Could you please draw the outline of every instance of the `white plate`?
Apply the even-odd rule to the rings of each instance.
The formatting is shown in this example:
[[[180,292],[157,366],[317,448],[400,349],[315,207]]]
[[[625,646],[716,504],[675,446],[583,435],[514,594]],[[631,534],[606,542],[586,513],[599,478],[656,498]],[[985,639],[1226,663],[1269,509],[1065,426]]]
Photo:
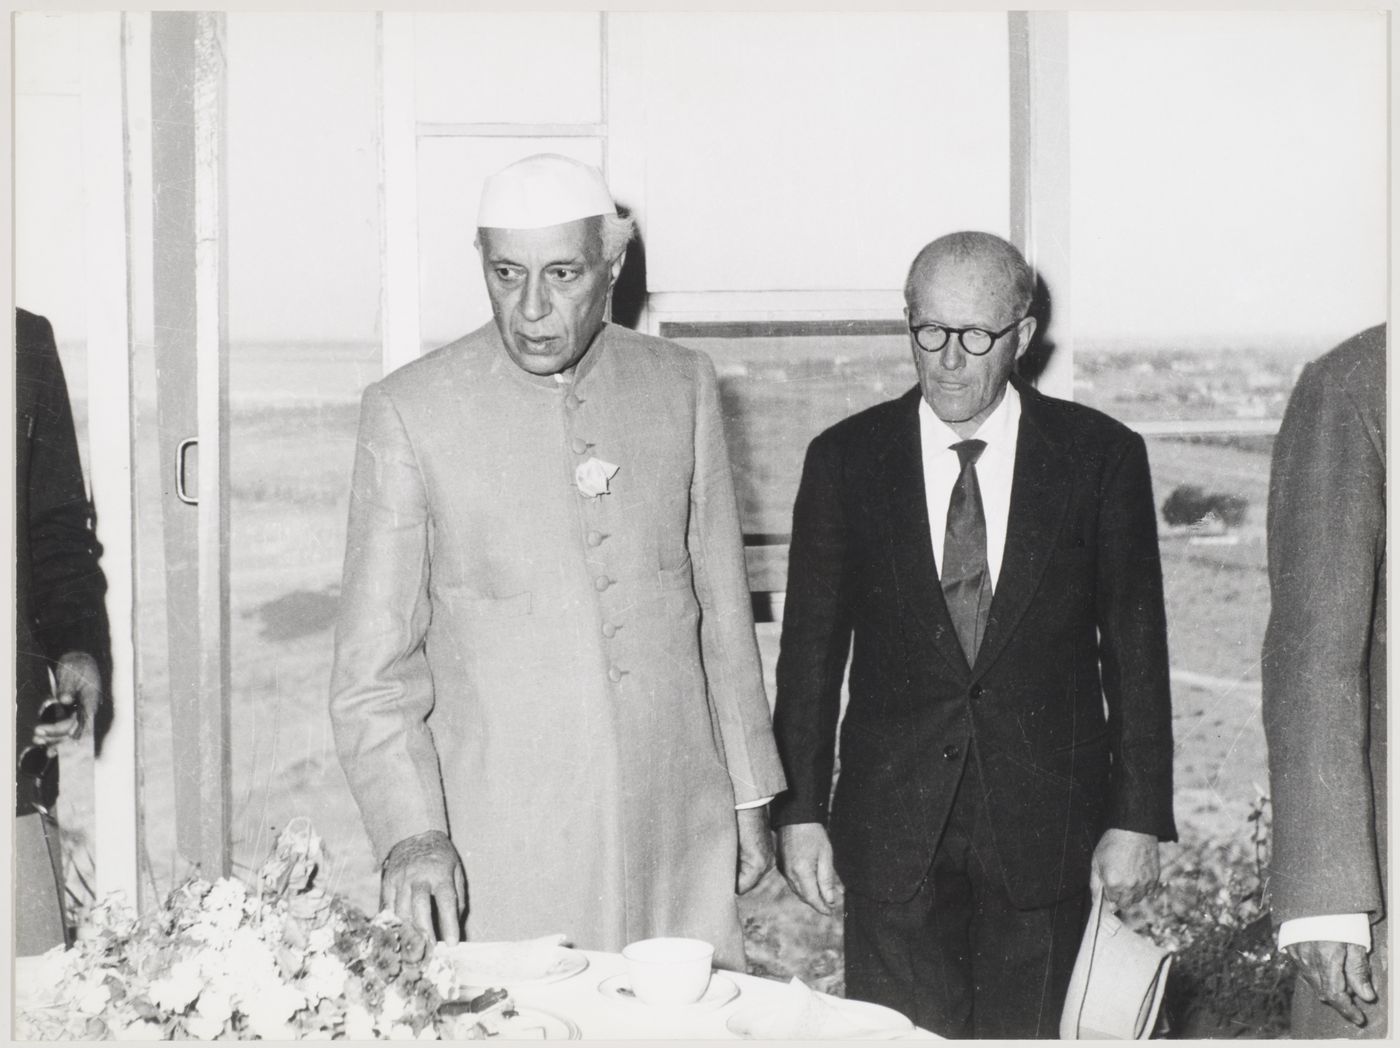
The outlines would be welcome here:
[[[622,1002],[636,1008],[652,1011],[707,1011],[723,1006],[739,996],[739,988],[731,979],[719,972],[714,972],[704,995],[697,1001],[689,1004],[667,1005],[649,1005],[634,995],[625,973],[616,975],[603,980],[598,987],[599,993],[608,998]]]
[[[839,998],[832,998],[839,1001],[843,1017],[851,1021],[841,1024],[840,1030],[834,1030],[827,1036],[840,1040],[886,1040],[904,1037],[915,1031],[915,1026],[906,1016],[894,1009],[868,1002]],[[744,1020],[746,1014],[742,1011],[737,1011],[726,1020],[726,1029],[735,1036],[745,1039],[753,1039]],[[822,1034],[803,1034],[804,1038],[822,1036]],[[857,1026],[856,1021],[862,1021],[862,1025]]]
[[[437,945],[436,949],[444,952],[452,966],[456,984],[462,988],[502,987],[509,989],[525,986],[553,983],[575,976],[587,968],[590,961],[583,953],[561,946],[534,949],[523,951],[509,949],[515,944],[502,944],[502,949],[492,949],[490,944],[463,943],[458,946]]]
[[[492,1021],[496,1039],[525,1040],[540,1039],[547,1040],[580,1040],[581,1034],[579,1027],[567,1018],[539,1008],[516,1006],[516,1015],[509,1018],[495,1017]]]

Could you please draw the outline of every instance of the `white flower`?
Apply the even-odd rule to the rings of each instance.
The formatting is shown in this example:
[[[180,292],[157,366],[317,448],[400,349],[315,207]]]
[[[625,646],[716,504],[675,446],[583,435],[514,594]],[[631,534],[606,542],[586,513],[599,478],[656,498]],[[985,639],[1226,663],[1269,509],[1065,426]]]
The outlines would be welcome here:
[[[222,986],[206,986],[200,995],[196,1005],[196,1013],[206,1020],[215,1021],[221,1025],[231,1017],[233,1010],[233,1002],[230,994]]]
[[[259,986],[255,993],[241,996],[240,1007],[248,1020],[249,1026],[256,1035],[264,1039],[291,1039],[295,1037],[295,1027],[290,1021],[296,1012],[306,1005],[305,995],[292,987],[275,983]]]
[[[90,1016],[95,1016],[102,1011],[111,999],[110,991],[99,973],[96,977],[85,980],[79,984],[75,998],[76,1007],[79,1013]]]
[[[201,1040],[211,1040],[217,1038],[224,1029],[224,1022],[200,1014],[196,1013],[186,1017],[184,1022],[185,1028],[191,1037]]]
[[[595,499],[610,492],[610,480],[619,471],[620,467],[594,457],[590,457],[576,468],[575,480],[580,491],[586,498]]]
[[[421,1040],[440,1040],[439,1036],[434,1024],[429,1021],[418,1034],[416,1039]]]
[[[391,984],[385,989],[383,1002],[380,1011],[380,1018],[383,1024],[392,1024],[397,1022],[404,1014],[407,1002],[396,986]]]
[[[435,951],[428,960],[423,971],[424,978],[431,982],[438,994],[444,998],[449,998],[456,988],[456,978],[455,971],[451,962],[442,951]]]
[[[197,961],[183,958],[173,963],[165,976],[154,980],[150,983],[149,997],[159,1009],[176,1013],[183,1012],[200,993],[204,986]]]
[[[345,1033],[347,1038],[351,1040],[373,1040],[375,1036],[375,1026],[369,1011],[361,1005],[353,1003],[347,1006],[345,1017]]]
[[[406,1023],[394,1023],[388,1030],[387,1037],[391,1040],[412,1040],[416,1039],[412,1027]]]
[[[317,953],[327,953],[333,947],[336,936],[335,929],[327,925],[313,929],[307,936],[307,951]]]
[[[344,991],[345,983],[349,973],[342,962],[334,957],[323,954],[313,954],[308,964],[304,984],[308,996],[314,1000],[338,998]]]

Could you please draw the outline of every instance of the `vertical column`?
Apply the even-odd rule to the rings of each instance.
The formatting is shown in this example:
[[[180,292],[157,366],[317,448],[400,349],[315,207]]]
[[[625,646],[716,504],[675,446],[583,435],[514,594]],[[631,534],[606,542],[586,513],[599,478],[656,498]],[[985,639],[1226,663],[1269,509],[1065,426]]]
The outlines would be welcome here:
[[[1043,333],[1055,347],[1037,381],[1038,388],[1052,395],[1068,398],[1073,394],[1073,350],[1071,244],[1069,65],[1069,13],[1062,11],[1009,11],[1011,138],[1011,235],[1042,279],[1049,296],[1049,325]]]
[[[417,144],[414,69],[414,15],[381,12],[376,15],[376,51],[379,99],[377,127],[380,171],[380,213],[381,303],[380,314],[383,368],[385,374],[421,355],[418,227]]]
[[[153,279],[155,361],[162,465],[168,479],[163,498],[167,591],[167,615],[176,797],[176,834],[178,850],[212,877],[229,872],[228,632],[228,582],[226,284],[224,220],[224,76],[223,15],[211,12],[151,14],[151,75],[154,256]],[[198,481],[189,444],[198,440]]]
[[[91,14],[82,19],[83,72],[82,105],[84,269],[91,485],[103,555],[111,640],[113,717],[94,765],[94,858],[97,895],[121,889],[134,903],[138,898],[139,799],[137,781],[138,735],[136,731],[134,441],[132,386],[128,214],[126,191],[124,16],[116,13]]]

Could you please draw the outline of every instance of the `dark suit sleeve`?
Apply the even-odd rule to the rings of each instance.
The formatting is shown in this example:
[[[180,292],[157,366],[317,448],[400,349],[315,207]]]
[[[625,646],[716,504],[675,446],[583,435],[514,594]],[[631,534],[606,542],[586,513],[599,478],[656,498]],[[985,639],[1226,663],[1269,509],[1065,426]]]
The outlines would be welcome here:
[[[1271,908],[1277,921],[1322,914],[1378,912],[1382,905],[1370,763],[1368,756],[1370,704],[1369,656],[1379,571],[1383,571],[1385,534],[1385,462],[1354,399],[1310,364],[1294,389],[1275,445],[1268,511],[1268,559],[1272,606],[1262,658],[1264,727],[1267,735],[1274,816],[1270,889]]]
[[[789,789],[774,802],[772,817],[775,825],[827,821],[843,678],[851,639],[849,578],[851,553],[840,485],[841,464],[837,443],[824,434],[809,446],[795,505],[777,682],[774,729]]]
[[[1103,690],[1108,707],[1112,776],[1108,826],[1152,834],[1165,841],[1177,839],[1172,808],[1172,756],[1170,678],[1162,576],[1150,474],[1145,444],[1139,434],[1127,433],[1106,471],[1101,502],[1097,578],[1097,608]]]
[[[90,654],[103,666],[108,654],[108,628],[104,600],[106,585],[99,563],[101,549],[94,532],[94,513],[86,493],[67,388],[49,321],[36,317],[20,335],[28,344],[17,357],[18,367],[31,373],[17,375],[18,384],[32,394],[27,506],[28,543],[31,563],[31,591],[28,596],[32,636],[41,652],[50,662],[71,651]]]

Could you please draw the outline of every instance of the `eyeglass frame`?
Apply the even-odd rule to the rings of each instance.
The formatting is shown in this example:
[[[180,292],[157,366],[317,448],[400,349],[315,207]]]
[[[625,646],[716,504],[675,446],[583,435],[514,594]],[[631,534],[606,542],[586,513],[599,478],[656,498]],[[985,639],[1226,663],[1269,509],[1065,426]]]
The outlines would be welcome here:
[[[942,352],[950,342],[952,336],[956,335],[959,347],[970,356],[979,357],[989,353],[998,341],[1029,318],[1030,314],[1026,314],[998,332],[994,332],[975,326],[958,328],[936,323],[921,324],[916,326],[906,317],[907,326],[916,345],[922,352],[933,354]],[[927,329],[936,329],[946,333],[943,343],[935,349],[930,349],[924,345],[919,334]],[[985,349],[978,351],[967,346],[964,337],[968,332],[979,332],[990,337],[990,341]]]

